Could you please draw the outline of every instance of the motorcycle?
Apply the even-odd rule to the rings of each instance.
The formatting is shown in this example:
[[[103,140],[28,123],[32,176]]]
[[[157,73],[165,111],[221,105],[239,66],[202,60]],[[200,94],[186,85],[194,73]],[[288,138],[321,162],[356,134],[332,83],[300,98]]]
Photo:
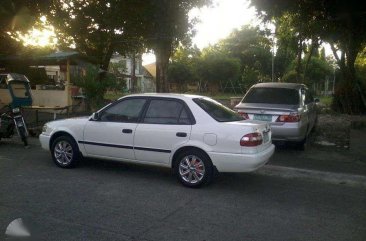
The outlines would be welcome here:
[[[15,130],[20,137],[26,147],[28,147],[28,143],[27,138],[29,134],[21,110],[21,106],[31,106],[32,104],[31,87],[30,89],[29,81],[24,75],[12,73],[7,74],[0,74],[0,84],[6,87],[9,91],[11,99],[10,103],[7,104],[3,110],[0,115],[0,138],[11,138],[15,134]]]
[[[29,134],[27,130],[26,124],[24,120],[23,116],[19,107],[15,108],[11,108],[10,106],[7,106],[7,111],[1,114],[0,119],[0,141],[2,137],[3,138],[10,138],[14,135],[15,131],[16,130],[21,139],[24,144],[25,148],[26,147],[28,146],[28,142],[27,138]]]

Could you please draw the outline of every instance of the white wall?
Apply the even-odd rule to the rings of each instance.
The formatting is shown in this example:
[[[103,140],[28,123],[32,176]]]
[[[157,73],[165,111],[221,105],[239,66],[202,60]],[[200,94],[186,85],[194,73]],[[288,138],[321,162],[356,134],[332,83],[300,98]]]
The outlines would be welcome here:
[[[70,105],[71,103],[67,94],[67,88],[64,90],[32,90],[33,104],[33,106],[37,106],[58,107],[64,107]],[[0,108],[6,104],[9,104],[11,101],[11,97],[7,89],[0,89]]]

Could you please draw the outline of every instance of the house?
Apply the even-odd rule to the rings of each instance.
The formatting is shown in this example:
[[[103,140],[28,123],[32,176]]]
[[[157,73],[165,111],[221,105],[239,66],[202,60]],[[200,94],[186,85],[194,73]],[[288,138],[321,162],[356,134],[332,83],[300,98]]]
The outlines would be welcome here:
[[[118,80],[125,82],[125,92],[156,92],[155,78],[150,74],[142,64],[142,60],[141,55],[137,55],[135,59],[127,56],[123,56],[119,54],[116,54],[111,57],[110,63],[109,72],[114,73]],[[133,77],[135,77],[136,82],[133,91]]]
[[[92,60],[74,51],[65,51],[61,52],[57,52],[46,55],[38,56],[31,55],[27,56],[22,56],[18,55],[14,56],[0,56],[0,68],[2,72],[17,72],[26,75],[30,81],[32,87],[33,105],[36,106],[49,108],[74,106],[79,100],[73,98],[77,93],[78,88],[72,84],[71,76],[83,72],[85,68]],[[9,102],[10,97],[6,89],[0,89],[0,96],[3,102]]]

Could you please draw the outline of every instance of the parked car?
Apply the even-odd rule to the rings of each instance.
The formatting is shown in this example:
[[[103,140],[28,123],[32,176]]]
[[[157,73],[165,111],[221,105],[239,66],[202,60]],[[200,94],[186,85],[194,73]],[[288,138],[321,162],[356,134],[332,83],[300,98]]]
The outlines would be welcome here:
[[[312,94],[304,84],[290,83],[261,83],[255,85],[250,88],[242,100],[234,109],[235,110],[246,119],[266,121],[270,123],[272,132],[272,139],[275,141],[288,141],[294,143],[303,149],[309,134],[317,120],[316,102],[319,100],[313,98]]]
[[[44,127],[40,139],[43,149],[50,150],[54,161],[59,167],[68,168],[76,165],[81,157],[90,157],[161,166],[173,168],[180,182],[185,186],[196,187],[211,181],[215,170],[222,172],[248,172],[253,171],[264,165],[274,152],[274,147],[271,141],[271,132],[268,124],[261,121],[244,120],[240,115],[210,98],[194,95],[166,94],[138,94],[121,98],[117,101],[108,105],[89,117],[60,120],[47,123]]]

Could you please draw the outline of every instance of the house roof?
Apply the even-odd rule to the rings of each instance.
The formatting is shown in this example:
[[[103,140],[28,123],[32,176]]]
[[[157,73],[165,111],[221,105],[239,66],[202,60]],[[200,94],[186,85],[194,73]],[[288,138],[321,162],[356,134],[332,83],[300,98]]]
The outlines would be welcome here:
[[[144,65],[143,67],[151,74],[153,78],[156,78],[156,63],[152,63],[150,64]]]
[[[6,55],[0,56],[0,66],[5,66],[14,64],[37,65],[54,65],[65,64],[68,59],[72,65],[76,65],[82,60],[93,63],[96,62],[92,59],[75,51],[62,51],[44,55]]]

